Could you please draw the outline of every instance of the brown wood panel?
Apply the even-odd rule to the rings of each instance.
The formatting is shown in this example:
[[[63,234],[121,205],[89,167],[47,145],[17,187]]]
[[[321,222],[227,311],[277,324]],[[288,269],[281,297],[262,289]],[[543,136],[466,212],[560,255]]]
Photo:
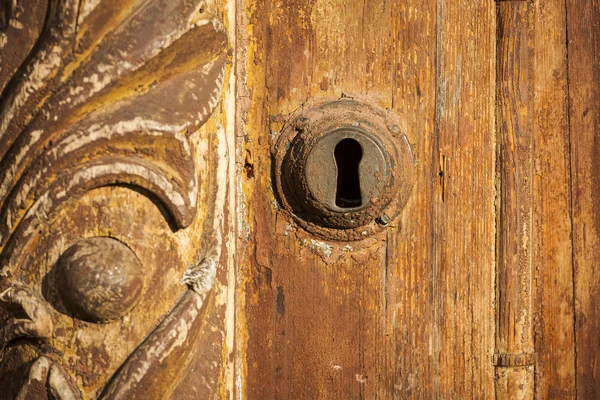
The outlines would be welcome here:
[[[243,150],[240,166],[243,191],[239,249],[245,249],[240,274],[239,332],[246,397],[250,398],[394,398],[439,396],[488,397],[493,391],[492,353],[494,345],[493,288],[494,270],[494,94],[495,4],[491,2],[362,1],[243,1],[238,44],[247,48],[238,66],[239,128]],[[271,145],[285,121],[286,115],[310,99],[335,99],[344,96],[360,97],[397,111],[417,159],[416,185],[402,216],[383,233],[360,243],[324,243],[298,228],[279,211],[271,187]]]
[[[496,287],[497,307],[496,352],[493,359],[496,369],[496,399],[522,398],[532,398],[534,387],[533,326],[532,303],[533,293],[532,246],[532,135],[534,64],[533,41],[534,5],[527,2],[499,2],[497,8],[497,115],[499,194],[498,198],[497,273]]]
[[[575,355],[573,321],[574,322],[571,227],[570,166],[568,116],[565,1],[560,0],[536,1],[535,38],[535,88],[533,137],[534,159],[534,199],[533,261],[535,269],[535,341],[536,363],[535,393],[537,399],[566,399],[575,397]]]
[[[245,316],[248,325],[246,395],[251,398],[387,398],[394,389],[386,371],[388,326],[385,310],[385,234],[360,243],[326,243],[299,230],[273,206],[275,201],[271,188],[269,131],[278,132],[285,115],[298,107],[308,98],[335,99],[344,95],[369,94],[369,99],[385,106],[392,105],[393,59],[396,43],[394,5],[381,1],[368,5],[359,2],[331,1],[325,2],[262,1],[245,5],[249,13],[250,35],[245,39],[249,43],[246,81],[253,106],[246,110],[245,179],[247,217],[250,224],[250,261],[245,271]]]
[[[491,359],[494,342],[493,292],[494,272],[494,249],[495,141],[494,137],[495,25],[495,2],[438,1],[436,123],[437,146],[433,148],[437,161],[438,183],[434,205],[434,222],[433,296],[435,340],[432,347],[437,358],[434,393],[440,397],[489,398],[493,390],[493,371]]]
[[[0,290],[0,399],[27,398],[178,398],[213,398],[225,392],[224,361],[228,359],[231,339],[224,340],[232,323],[227,279],[232,276],[233,198],[225,195],[233,193],[233,117],[219,101],[227,71],[228,38],[215,14],[224,10],[204,1],[21,0],[0,4]],[[231,86],[226,85],[225,103],[232,103]]]
[[[437,188],[437,137],[435,133],[436,54],[437,28],[436,2],[402,2],[397,6],[399,17],[395,23],[397,43],[395,52],[393,105],[396,112],[404,118],[406,131],[414,134],[413,150],[417,156],[416,181],[410,202],[401,217],[400,226],[389,233],[386,265],[387,273],[387,296],[386,305],[389,330],[389,364],[388,380],[394,388],[394,398],[428,398],[433,393],[435,384],[434,371],[437,357],[433,350],[435,329],[432,323],[434,314],[433,253],[434,238],[433,225],[433,203]]]
[[[600,125],[600,5],[597,1],[569,0],[567,6],[568,68],[569,90],[569,117],[570,123],[573,220],[573,251],[575,294],[575,313],[576,371],[577,397],[584,399],[600,398],[600,343],[598,334],[600,330],[600,282],[598,271],[600,255],[600,181],[598,173],[600,169],[600,143],[598,136]]]

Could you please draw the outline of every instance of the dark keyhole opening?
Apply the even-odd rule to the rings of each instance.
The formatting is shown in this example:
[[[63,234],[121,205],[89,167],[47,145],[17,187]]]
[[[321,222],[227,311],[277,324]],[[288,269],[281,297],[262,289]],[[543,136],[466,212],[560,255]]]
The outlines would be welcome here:
[[[348,138],[339,142],[336,146],[334,152],[338,175],[337,180],[336,205],[341,208],[351,208],[358,207],[362,205],[361,191],[359,175],[359,166],[363,153],[362,148],[358,141]]]

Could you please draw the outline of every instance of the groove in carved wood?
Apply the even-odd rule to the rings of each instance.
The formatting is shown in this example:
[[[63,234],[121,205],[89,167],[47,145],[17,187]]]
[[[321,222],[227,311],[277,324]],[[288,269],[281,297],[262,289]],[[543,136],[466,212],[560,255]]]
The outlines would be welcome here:
[[[47,339],[51,337],[54,328],[49,305],[38,295],[26,287],[21,285],[13,285],[0,294],[0,302],[11,305],[18,305],[24,312],[24,317],[10,319],[4,323],[0,332],[0,353],[4,350],[5,346],[11,341],[18,338],[28,338]]]
[[[215,19],[199,16],[198,6],[184,2],[170,2],[167,10],[162,9],[162,3],[152,0],[130,17],[114,12],[112,19],[96,21],[109,5],[99,6],[88,17],[94,25],[75,27],[77,1],[60,2],[50,7],[49,24],[36,46],[34,54],[5,89],[0,106],[0,236],[2,275],[10,275],[19,261],[11,259],[15,245],[10,244],[11,237],[21,246],[58,210],[61,203],[95,187],[112,184],[122,184],[138,186],[154,196],[163,204],[179,227],[188,226],[194,214],[197,194],[197,180],[187,137],[203,124],[216,106],[223,81],[226,36]],[[85,41],[77,35],[87,28]],[[102,35],[94,40],[89,40],[94,34]]]

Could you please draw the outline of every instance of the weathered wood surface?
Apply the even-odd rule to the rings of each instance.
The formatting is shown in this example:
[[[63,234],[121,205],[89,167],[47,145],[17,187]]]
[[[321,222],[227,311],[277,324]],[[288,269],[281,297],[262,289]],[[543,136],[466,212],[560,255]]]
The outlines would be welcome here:
[[[429,397],[508,398],[594,398],[598,396],[598,340],[596,252],[598,234],[594,218],[599,190],[595,185],[597,120],[599,9],[595,3],[572,1],[426,2],[248,1],[239,1],[238,102],[239,171],[244,192],[240,199],[240,291],[238,337],[243,393],[248,398],[300,396],[379,398]],[[336,244],[316,241],[279,213],[270,185],[270,147],[289,114],[310,99],[332,99],[349,96],[370,100],[399,113],[418,160],[415,190],[400,219],[383,235],[361,243]]]
[[[233,281],[231,270],[234,247],[231,242],[233,206],[233,120],[220,100],[223,89],[231,100],[232,82],[225,82],[228,70],[228,33],[220,20],[232,18],[226,3],[195,1],[105,1],[51,0],[45,2],[19,0],[0,3],[0,156],[0,398],[168,398],[226,397],[233,384],[232,373],[225,374],[233,346],[226,333],[233,317],[227,281]]]
[[[534,91],[534,24],[535,10],[533,4],[526,2],[500,2],[497,7],[497,53],[496,112],[498,179],[497,269],[496,273],[497,309],[496,348],[493,361],[496,368],[496,399],[532,398],[534,390],[534,367],[535,363],[532,307],[533,299],[532,230],[533,192],[532,171],[532,130]]]
[[[238,67],[242,148],[240,167],[244,192],[240,247],[247,250],[240,255],[241,299],[238,339],[243,359],[244,394],[249,398],[320,398],[483,397],[494,392],[492,357],[494,345],[494,157],[495,6],[494,2],[374,1],[369,3],[340,1],[241,1],[242,19],[238,44],[248,52],[241,51]],[[398,112],[417,159],[416,185],[402,216],[383,233],[360,242],[338,243],[319,241],[302,231],[280,212],[271,189],[270,148],[288,114],[310,99],[335,99],[344,96],[367,99]]]
[[[567,5],[567,32],[569,99],[569,121],[571,156],[571,169],[572,185],[571,189],[572,211],[573,264],[575,316],[575,345],[576,393],[578,398],[600,398],[600,297],[600,281],[598,270],[600,262],[600,181],[598,173],[600,166],[600,102],[600,4],[595,2],[568,0]]]
[[[534,21],[535,40],[533,45],[535,54],[533,128],[534,176],[533,208],[534,228],[532,232],[533,262],[535,270],[534,321],[535,343],[535,395],[537,399],[564,399],[575,398],[575,338],[573,326],[574,319],[571,220],[571,164],[568,112],[567,41],[566,6],[563,0],[535,1],[535,17]]]
[[[600,79],[600,7],[596,1],[336,0],[226,0],[202,1],[21,0],[0,2],[0,336],[0,397],[129,398],[486,398],[600,398],[600,273],[599,181]],[[324,241],[303,230],[282,210],[273,191],[272,150],[289,114],[303,107],[344,97],[367,102],[396,114],[416,160],[413,190],[401,215],[381,232],[358,242]],[[138,275],[142,266],[141,292],[122,307],[96,307],[98,298],[83,298],[88,314],[74,305],[61,280],[74,278],[62,262],[96,236],[124,243],[130,261],[120,269]],[[104,299],[118,298],[120,286],[105,279]],[[108,268],[97,253],[88,257],[91,267]]]

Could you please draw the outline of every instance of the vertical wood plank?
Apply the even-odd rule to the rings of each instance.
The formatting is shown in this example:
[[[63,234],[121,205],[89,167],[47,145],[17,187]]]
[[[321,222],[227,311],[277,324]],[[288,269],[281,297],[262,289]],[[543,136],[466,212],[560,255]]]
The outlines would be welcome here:
[[[533,261],[535,269],[535,344],[536,362],[535,393],[537,399],[564,399],[575,398],[575,353],[571,226],[570,169],[568,113],[566,39],[566,6],[563,0],[536,1],[535,44],[535,97],[533,130],[534,172],[534,198]]]
[[[532,188],[532,134],[534,67],[534,8],[531,2],[498,2],[497,9],[497,122],[499,187],[497,269],[497,310],[496,351],[494,358],[496,369],[496,399],[533,398],[534,386],[534,355],[532,303],[533,297],[532,240]]]
[[[396,4],[383,1],[370,2],[322,1],[299,2],[287,1],[248,1],[242,5],[249,22],[240,40],[249,44],[242,80],[238,82],[242,93],[248,93],[251,102],[240,105],[239,114],[243,116],[244,147],[242,183],[246,212],[240,247],[247,248],[241,273],[244,296],[242,321],[246,327],[241,336],[247,335],[245,354],[245,395],[249,398],[388,398],[393,395],[395,378],[388,373],[386,360],[396,360],[388,345],[394,325],[387,326],[385,269],[386,251],[385,233],[361,243],[337,243],[321,241],[300,230],[277,210],[271,184],[271,134],[277,135],[287,114],[299,107],[308,99],[335,99],[344,95],[364,97],[383,106],[392,106],[394,72],[397,21]]]
[[[239,74],[238,134],[242,135],[242,154],[239,159],[243,191],[239,249],[244,249],[240,271],[240,315],[245,394],[249,398],[407,398],[452,397],[485,398],[494,393],[492,355],[494,344],[494,162],[495,6],[493,2],[397,1],[350,2],[338,0],[298,2],[292,0],[246,1],[239,4],[247,19],[237,43],[248,43]],[[418,161],[415,190],[401,217],[390,226],[387,233],[363,243],[340,244],[315,240],[278,213],[271,189],[270,137],[276,137],[288,114],[309,99],[335,99],[343,95],[364,98],[393,109],[400,115]]]
[[[436,170],[437,154],[432,150],[437,141],[434,132],[436,69],[436,0],[426,1],[400,1],[394,8],[398,10],[394,23],[394,36],[396,40],[392,67],[393,73],[393,108],[405,121],[404,129],[414,137],[413,149],[418,160],[416,168],[416,182],[410,201],[401,217],[400,228],[389,233],[388,238],[386,266],[387,291],[386,295],[387,327],[389,334],[388,378],[395,398],[427,398],[433,394],[435,356],[431,348],[434,341],[433,316],[433,206],[436,184]]]
[[[441,1],[437,1],[437,75],[435,144],[433,151],[437,169],[432,172],[431,179],[437,180],[434,208],[434,242],[433,277],[434,337],[433,350],[436,358],[434,396],[444,398],[489,398],[493,392],[493,371],[491,360],[494,343],[494,255],[495,137],[494,133],[495,41],[495,3],[491,1]]]
[[[600,342],[597,337],[600,330],[600,280],[598,270],[600,255],[600,183],[598,172],[600,168],[600,142],[599,138],[600,124],[600,5],[597,1],[567,0],[567,13],[569,105],[572,187],[573,249],[575,292],[575,309],[576,369],[577,397],[583,399],[600,398]]]

